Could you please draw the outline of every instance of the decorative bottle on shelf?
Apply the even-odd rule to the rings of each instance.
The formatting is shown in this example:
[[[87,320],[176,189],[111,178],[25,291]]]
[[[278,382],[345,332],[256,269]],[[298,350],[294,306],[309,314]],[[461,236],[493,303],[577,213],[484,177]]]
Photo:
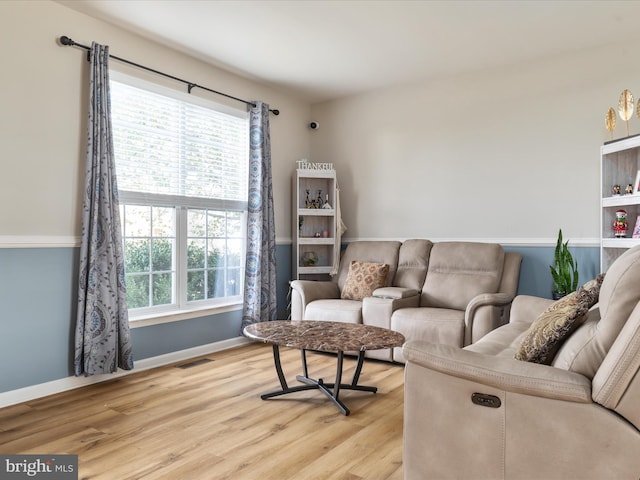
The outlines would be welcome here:
[[[322,206],[323,209],[330,209],[332,208],[330,204],[329,203],[328,198],[329,200],[329,196],[327,193],[325,196],[325,200],[323,205]]]

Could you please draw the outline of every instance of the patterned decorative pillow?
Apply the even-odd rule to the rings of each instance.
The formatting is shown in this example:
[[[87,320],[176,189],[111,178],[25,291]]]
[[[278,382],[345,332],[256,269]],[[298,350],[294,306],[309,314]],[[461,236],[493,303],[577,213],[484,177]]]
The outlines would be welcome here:
[[[582,287],[586,292],[588,296],[589,308],[590,308],[598,302],[600,290],[603,281],[606,273],[600,273],[595,279],[591,280],[583,285]]]
[[[389,270],[389,265],[382,263],[372,263],[356,261],[352,261],[349,268],[347,278],[341,293],[341,299],[360,300],[366,297],[372,296],[374,290],[381,287],[385,286],[387,277]]]
[[[560,299],[552,304],[532,323],[523,339],[514,357],[518,360],[550,365],[563,341],[580,325],[586,320],[590,307],[597,303],[600,281],[587,288],[581,287],[576,291]]]

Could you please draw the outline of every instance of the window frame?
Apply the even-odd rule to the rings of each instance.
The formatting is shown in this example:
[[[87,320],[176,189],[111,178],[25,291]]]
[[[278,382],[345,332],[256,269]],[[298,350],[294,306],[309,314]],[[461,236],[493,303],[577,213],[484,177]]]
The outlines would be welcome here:
[[[199,317],[242,309],[247,235],[248,198],[242,201],[129,191],[119,189],[118,193],[120,206],[131,205],[151,207],[164,207],[175,208],[175,256],[172,260],[175,265],[175,284],[174,289],[175,301],[171,304],[128,309],[130,323],[141,326]],[[187,301],[187,280],[188,272],[187,257],[188,229],[187,225],[188,209],[201,209],[240,213],[241,233],[240,278],[241,282],[238,295]],[[240,110],[119,72],[110,71],[110,80],[193,104],[225,114],[232,115],[246,121],[247,137],[246,153],[247,171],[249,166],[249,116],[247,111]]]

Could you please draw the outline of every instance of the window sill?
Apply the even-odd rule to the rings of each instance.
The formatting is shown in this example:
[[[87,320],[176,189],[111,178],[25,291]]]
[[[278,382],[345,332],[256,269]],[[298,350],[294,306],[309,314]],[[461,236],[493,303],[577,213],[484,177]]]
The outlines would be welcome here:
[[[179,310],[175,310],[164,312],[155,312],[151,314],[137,316],[129,319],[129,325],[131,329],[148,326],[185,320],[240,310],[242,309],[242,304],[234,303],[235,304],[220,305],[204,307],[199,309]]]

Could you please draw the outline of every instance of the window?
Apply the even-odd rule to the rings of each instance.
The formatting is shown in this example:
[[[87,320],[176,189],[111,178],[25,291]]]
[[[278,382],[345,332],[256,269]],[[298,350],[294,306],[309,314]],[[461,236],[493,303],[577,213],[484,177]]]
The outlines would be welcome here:
[[[111,87],[112,123],[125,255],[125,271],[129,311],[132,319],[160,312],[174,312],[241,303],[244,274],[245,231],[247,206],[248,146],[248,120],[246,112],[229,109],[184,93],[165,89],[117,74],[112,74]]]

